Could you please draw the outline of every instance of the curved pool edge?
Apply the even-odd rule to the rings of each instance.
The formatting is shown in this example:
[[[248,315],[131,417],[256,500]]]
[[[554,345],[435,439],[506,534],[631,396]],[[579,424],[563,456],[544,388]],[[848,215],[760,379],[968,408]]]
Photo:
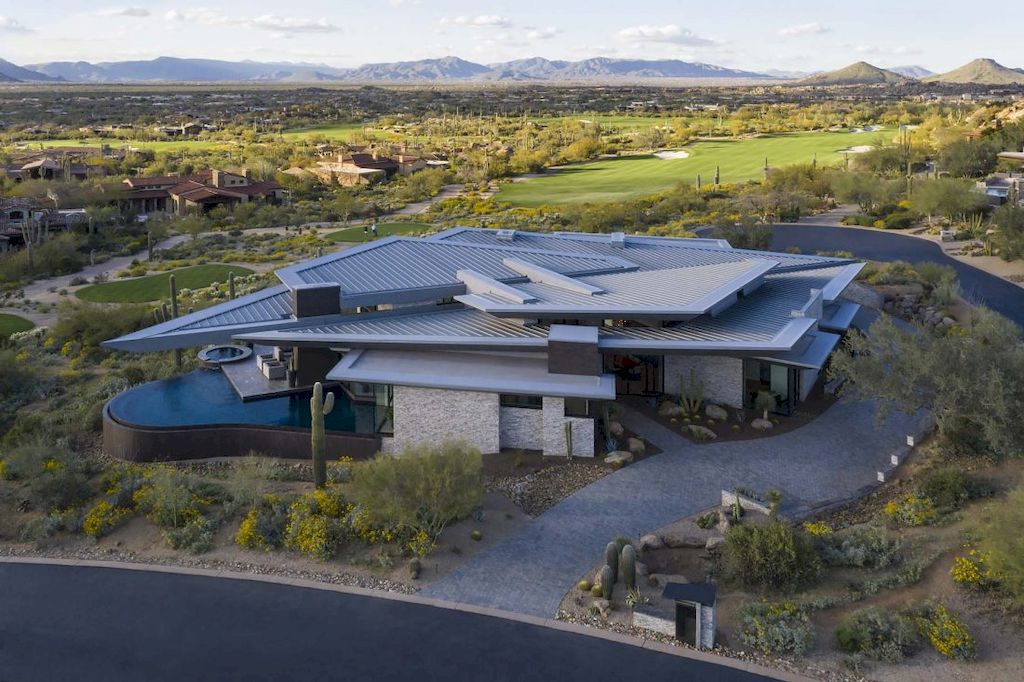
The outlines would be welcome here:
[[[161,427],[133,425],[119,420],[111,413],[109,400],[102,411],[104,453],[114,458],[141,463],[198,460],[222,457],[243,457],[255,452],[265,456],[292,459],[310,459],[310,429],[292,427],[245,424],[214,424]],[[371,457],[381,450],[381,436],[332,431],[325,432],[327,457],[333,460],[344,455],[358,459]]]

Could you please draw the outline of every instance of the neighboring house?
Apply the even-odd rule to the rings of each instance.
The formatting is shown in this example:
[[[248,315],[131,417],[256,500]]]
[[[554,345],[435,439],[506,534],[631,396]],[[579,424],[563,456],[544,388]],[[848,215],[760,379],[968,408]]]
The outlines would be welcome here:
[[[169,213],[183,216],[191,212],[208,212],[219,205],[231,211],[239,204],[257,200],[275,204],[284,199],[285,192],[276,181],[257,182],[252,180],[247,172],[238,174],[220,170],[207,170],[191,176],[160,176],[127,178],[123,181],[126,191],[119,201],[131,213],[137,215],[148,215],[156,213]]]
[[[1008,161],[1012,161],[1019,162],[1024,164],[1024,151],[1018,152],[1008,151],[1006,152],[1002,152],[997,155],[999,159],[1003,159]]]
[[[278,407],[249,398],[298,394],[318,380],[335,384],[342,430],[371,441],[347,441],[331,448],[393,451],[413,442],[463,438],[486,453],[509,447],[565,456],[571,429],[572,455],[592,457],[605,438],[601,404],[626,395],[657,397],[697,391],[708,402],[749,409],[760,391],[774,392],[779,412],[790,412],[821,384],[819,375],[859,307],[841,296],[864,264],[845,259],[734,249],[721,240],[456,228],[428,238],[386,238],[279,270],[280,285],[105,342],[105,347],[136,353],[232,342],[253,343],[264,367],[280,360],[294,373],[289,382],[260,379],[256,363],[223,370],[230,380],[237,410],[226,421],[251,424],[265,440],[273,425],[300,425],[304,397]],[[133,431],[132,420],[111,407],[106,426],[111,454],[139,458],[151,431]],[[307,438],[286,445],[276,440],[275,451],[283,456],[308,456]],[[260,447],[244,440],[244,428],[224,448]],[[193,446],[161,440],[159,447],[180,451]],[[230,400],[222,399],[209,413],[224,414]],[[177,383],[167,390],[180,397],[189,390]],[[164,419],[160,410],[147,418]]]
[[[367,151],[350,151],[337,154],[333,160],[317,162],[315,166],[305,171],[315,175],[323,182],[327,184],[335,183],[344,186],[353,186],[373,184],[389,179],[397,174],[410,175],[425,168],[448,165],[444,162],[416,155],[401,153],[389,156],[382,154],[379,149],[371,149]],[[303,169],[292,168],[283,172],[295,175],[303,174]]]
[[[92,177],[104,177],[107,173],[107,168],[103,161],[123,158],[126,152],[105,147],[58,147],[16,154],[9,163],[0,167],[0,173],[18,182],[37,179],[48,180],[82,180]]]
[[[1015,202],[1019,204],[1024,204],[1024,195],[1022,191],[1024,187],[1024,175],[1017,173],[997,173],[975,183],[976,190],[986,196],[990,206],[998,206],[1010,202]]]

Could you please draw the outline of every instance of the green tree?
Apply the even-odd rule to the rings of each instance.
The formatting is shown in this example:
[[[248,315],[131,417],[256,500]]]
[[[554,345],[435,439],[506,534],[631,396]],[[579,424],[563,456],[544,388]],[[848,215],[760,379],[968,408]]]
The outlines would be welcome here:
[[[986,556],[988,564],[994,570],[1001,588],[1015,599],[1019,605],[1024,605],[1024,533],[1020,532],[1024,524],[1024,485],[1012,490],[1006,498],[988,508],[987,516],[980,528],[980,548]]]
[[[1012,260],[1024,257],[1024,206],[1007,203],[997,209],[992,216],[991,226],[995,231],[992,237],[992,241],[998,250],[998,255],[1005,260]]]
[[[856,203],[864,213],[868,213],[888,197],[888,189],[884,181],[872,173],[851,173],[839,173],[834,176],[832,186],[836,199],[845,203]]]
[[[963,219],[968,215],[978,213],[984,210],[986,203],[985,197],[975,191],[971,182],[949,178],[938,178],[924,181],[915,186],[911,201],[912,207],[920,213],[927,215],[930,224],[935,215],[943,216],[949,220]]]
[[[748,587],[759,587],[771,589],[791,589],[814,582],[822,573],[823,565],[815,550],[809,537],[776,518],[772,518],[762,525],[746,524],[733,526],[726,534],[721,561],[724,576],[729,580]]]
[[[958,139],[942,149],[938,156],[938,168],[942,171],[947,172],[954,177],[969,178],[983,176],[995,170],[997,162],[997,153],[1002,150],[998,143],[985,139],[980,140]]]

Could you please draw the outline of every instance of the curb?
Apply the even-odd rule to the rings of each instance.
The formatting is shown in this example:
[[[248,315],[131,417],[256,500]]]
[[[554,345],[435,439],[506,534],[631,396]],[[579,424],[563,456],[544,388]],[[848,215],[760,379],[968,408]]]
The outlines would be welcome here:
[[[814,679],[769,667],[693,649],[668,645],[660,642],[549,619],[497,609],[412,595],[268,574],[252,574],[219,569],[206,569],[178,566],[114,561],[0,556],[0,564],[43,565],[121,570],[259,582],[387,600],[456,611],[511,621],[618,643],[743,671],[783,682],[805,682]]]

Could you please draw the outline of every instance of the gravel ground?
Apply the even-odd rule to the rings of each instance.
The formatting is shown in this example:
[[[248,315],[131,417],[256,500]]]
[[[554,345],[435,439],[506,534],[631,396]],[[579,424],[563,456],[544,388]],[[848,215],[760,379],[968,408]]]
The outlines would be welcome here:
[[[508,476],[488,481],[485,487],[489,491],[499,492],[507,496],[529,516],[536,517],[571,494],[608,474],[610,470],[596,463],[571,462],[549,467],[536,472],[520,476]]]

